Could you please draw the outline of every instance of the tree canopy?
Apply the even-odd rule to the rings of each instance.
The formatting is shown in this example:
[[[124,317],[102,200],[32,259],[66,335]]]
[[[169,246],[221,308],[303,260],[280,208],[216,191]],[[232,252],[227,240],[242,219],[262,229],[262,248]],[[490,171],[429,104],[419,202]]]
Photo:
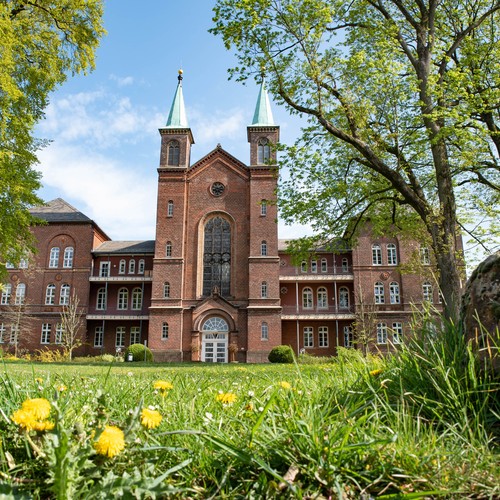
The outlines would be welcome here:
[[[32,238],[28,227],[34,222],[28,211],[31,206],[43,203],[35,193],[40,186],[40,175],[35,168],[37,161],[36,153],[45,143],[34,136],[34,126],[42,119],[49,100],[49,94],[71,74],[85,73],[94,68],[94,56],[101,37],[105,32],[102,24],[103,0],[0,0],[0,272],[7,261],[18,262],[28,248],[32,248]]]
[[[290,170],[290,178],[281,183],[279,201],[282,218],[312,225],[322,239],[334,235],[354,235],[361,221],[369,218],[380,231],[404,231],[428,241],[434,252],[447,316],[455,316],[460,294],[460,259],[456,242],[460,231],[470,231],[473,238],[485,245],[483,221],[497,222],[500,196],[500,42],[500,2],[496,0],[351,0],[217,0],[212,33],[222,37],[227,48],[235,48],[240,64],[230,70],[231,75],[242,81],[265,70],[268,87],[277,101],[307,120],[300,138],[292,147],[284,147],[283,164]]]

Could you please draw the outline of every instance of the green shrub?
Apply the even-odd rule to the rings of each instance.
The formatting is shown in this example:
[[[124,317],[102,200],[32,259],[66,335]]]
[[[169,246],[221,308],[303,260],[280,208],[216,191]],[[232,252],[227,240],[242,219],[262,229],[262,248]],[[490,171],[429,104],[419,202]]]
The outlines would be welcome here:
[[[130,352],[133,356],[133,361],[139,362],[142,361],[153,362],[153,355],[150,349],[142,344],[132,344],[126,349],[124,357],[126,361]]]
[[[273,348],[270,352],[268,356],[268,360],[272,363],[294,363],[294,354],[292,348],[288,345],[281,345]]]

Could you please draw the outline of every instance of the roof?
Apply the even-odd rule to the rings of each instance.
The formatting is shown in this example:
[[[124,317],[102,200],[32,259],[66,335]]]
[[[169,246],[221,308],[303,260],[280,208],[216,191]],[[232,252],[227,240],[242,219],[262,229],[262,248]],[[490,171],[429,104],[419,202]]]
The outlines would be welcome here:
[[[93,254],[120,254],[124,255],[137,254],[154,254],[155,248],[155,240],[145,240],[143,241],[109,241],[103,242],[100,246],[93,250]]]
[[[166,125],[166,128],[189,128],[184,102],[182,88],[182,70],[179,71],[177,90],[176,90],[169,114]]]
[[[265,85],[265,80],[263,77],[261,84],[257,101],[252,123],[252,126],[274,126],[274,122],[269,99]]]
[[[30,211],[31,215],[47,221],[48,222],[81,222],[92,223],[91,219],[71,205],[61,198],[57,198],[41,206],[33,207]]]

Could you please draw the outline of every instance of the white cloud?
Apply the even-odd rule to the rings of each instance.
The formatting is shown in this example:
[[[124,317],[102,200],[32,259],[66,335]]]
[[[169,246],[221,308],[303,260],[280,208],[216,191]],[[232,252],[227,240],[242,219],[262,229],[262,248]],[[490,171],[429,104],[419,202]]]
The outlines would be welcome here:
[[[189,110],[191,125],[196,134],[197,142],[204,144],[212,144],[216,142],[220,142],[224,139],[233,139],[239,136],[246,128],[244,111],[241,109],[233,109],[225,112],[218,111],[208,116],[200,113],[195,110]]]
[[[114,81],[116,82],[119,87],[129,86],[133,84],[135,79],[131,76],[122,77],[112,74],[111,74],[109,78]]]

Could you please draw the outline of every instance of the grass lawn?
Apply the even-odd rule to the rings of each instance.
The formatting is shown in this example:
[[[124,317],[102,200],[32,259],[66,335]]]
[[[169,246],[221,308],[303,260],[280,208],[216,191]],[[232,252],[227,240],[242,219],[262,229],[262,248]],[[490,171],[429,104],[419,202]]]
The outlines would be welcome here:
[[[474,356],[462,346],[461,364],[444,352],[443,344],[436,343],[422,355],[416,346],[405,348],[399,357],[363,359],[358,353],[345,351],[334,362],[318,365],[249,365],[155,364],[120,363],[100,365],[4,362],[0,374],[0,494],[7,498],[166,498],[382,498],[497,498],[500,493],[499,454],[494,430],[498,430],[498,382],[478,370]]]

